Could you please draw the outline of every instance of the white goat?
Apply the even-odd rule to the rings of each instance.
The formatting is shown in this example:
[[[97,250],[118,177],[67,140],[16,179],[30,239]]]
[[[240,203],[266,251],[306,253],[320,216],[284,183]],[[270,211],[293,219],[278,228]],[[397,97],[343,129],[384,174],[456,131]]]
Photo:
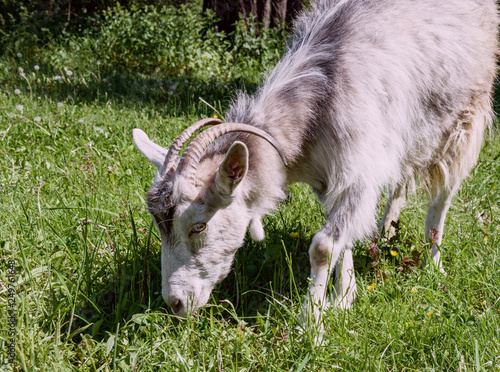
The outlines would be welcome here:
[[[405,199],[406,189],[418,177],[430,196],[425,232],[435,228],[438,232],[437,240],[432,246],[432,258],[441,267],[440,252],[444,222],[452,197],[477,160],[485,130],[492,120],[491,94],[496,72],[497,33],[497,8],[494,0],[338,0],[320,0],[298,18],[286,53],[253,97],[240,93],[226,115],[229,124],[209,118],[194,124],[179,136],[168,151],[150,141],[143,131],[133,130],[136,147],[160,169],[147,196],[149,210],[161,234],[162,246],[162,296],[175,314],[183,316],[205,304],[214,286],[228,274],[236,251],[242,244],[248,225],[253,239],[264,239],[264,233],[260,218],[284,198],[287,185],[296,182],[307,182],[316,192],[326,211],[327,222],[314,236],[309,250],[312,280],[304,308],[312,307],[314,318],[319,321],[331,268],[338,267],[334,297],[336,305],[346,308],[352,304],[356,291],[352,254],[353,243],[374,231],[377,202],[382,188],[392,190],[381,225],[386,231],[398,216]],[[182,145],[200,128],[207,125],[215,125],[196,136],[177,164],[176,158]]]

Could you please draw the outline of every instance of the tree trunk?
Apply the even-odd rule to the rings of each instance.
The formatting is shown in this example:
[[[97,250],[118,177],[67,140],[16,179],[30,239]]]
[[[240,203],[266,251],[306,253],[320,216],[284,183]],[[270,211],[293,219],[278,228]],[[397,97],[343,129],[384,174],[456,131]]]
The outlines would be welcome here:
[[[272,21],[274,21],[270,24],[273,26],[284,27],[285,23],[287,8],[287,0],[273,0],[272,5],[273,9],[272,14],[273,14]]]
[[[234,24],[240,19],[240,15],[243,19],[253,15],[263,28],[272,27],[284,27],[286,23],[290,23],[302,8],[303,4],[303,0],[204,0],[203,5],[203,10],[212,9],[220,20],[216,23],[219,30],[228,33],[235,29]]]

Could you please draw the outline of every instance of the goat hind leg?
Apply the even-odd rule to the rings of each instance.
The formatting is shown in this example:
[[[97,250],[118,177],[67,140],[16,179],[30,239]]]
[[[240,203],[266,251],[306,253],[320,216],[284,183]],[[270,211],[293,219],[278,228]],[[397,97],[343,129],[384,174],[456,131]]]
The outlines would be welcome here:
[[[426,239],[427,241],[432,243],[430,254],[434,262],[441,272],[445,273],[445,272],[442,266],[441,255],[439,248],[442,242],[445,219],[450,206],[452,198],[459,186],[450,189],[444,187],[438,192],[436,196],[431,199],[428,206],[427,216],[425,225]]]
[[[456,123],[455,130],[448,135],[447,140],[441,147],[446,150],[440,157],[440,163],[428,168],[427,182],[430,193],[430,199],[426,221],[426,235],[427,241],[432,240],[431,255],[433,260],[444,274],[439,247],[442,241],[445,218],[451,203],[452,198],[459,187],[462,180],[466,177],[477,161],[481,147],[485,128],[491,123],[491,111],[490,96],[488,92],[484,91],[472,97],[471,106],[461,111]]]
[[[392,227],[392,222],[398,220],[401,210],[405,202],[406,198],[406,184],[398,184],[390,193],[385,209],[384,214],[381,220],[379,221],[378,226],[379,233],[381,234],[385,233],[388,239],[395,235],[395,229],[393,225]]]

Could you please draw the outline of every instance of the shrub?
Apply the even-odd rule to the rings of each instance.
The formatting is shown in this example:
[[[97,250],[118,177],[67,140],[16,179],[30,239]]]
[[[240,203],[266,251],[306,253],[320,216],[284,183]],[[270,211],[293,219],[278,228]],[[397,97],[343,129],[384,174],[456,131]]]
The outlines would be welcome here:
[[[159,7],[166,4],[179,5],[181,0],[1,0],[0,5],[0,45],[4,53],[16,54],[20,51],[28,52],[33,49],[47,44],[53,39],[62,34],[66,37],[70,35],[74,35],[99,26],[99,14],[109,8],[113,8],[121,4],[124,8],[149,5]]]
[[[225,46],[224,63],[227,68],[228,77],[240,78],[248,74],[249,71],[256,72],[260,81],[260,75],[271,67],[279,58],[283,51],[285,43],[287,32],[285,28],[263,28],[258,25],[255,17],[248,17],[237,22],[235,30],[231,32],[225,40]]]
[[[104,12],[102,25],[96,43],[97,53],[99,58],[115,68],[123,69],[134,72],[151,72],[160,70],[167,75],[185,74],[195,70],[207,70],[217,58],[217,51],[220,47],[220,42],[212,27],[213,16],[210,12],[204,16],[185,4],[178,8],[166,7],[157,8],[149,6],[142,7],[132,6],[129,10],[119,6]]]
[[[119,6],[108,10],[104,14],[101,28],[95,43],[95,49],[101,61],[106,61],[112,68],[136,72],[158,72],[170,76],[182,75],[215,76],[222,78],[240,78],[251,72],[260,72],[280,57],[285,33],[281,30],[266,29],[258,33],[255,18],[249,18],[237,22],[235,30],[228,35],[216,32],[214,27],[215,15],[210,11],[203,13],[195,6],[188,4],[177,8],[164,6],[159,8],[149,6],[141,7],[133,6],[129,10]]]
[[[214,14],[210,11],[203,14],[200,4],[189,3],[181,6],[141,6],[133,5],[128,8],[119,5],[93,16],[95,21],[93,26],[76,33],[66,32],[57,37],[53,36],[38,46],[25,49],[11,42],[8,46],[13,53],[7,53],[7,60],[14,60],[28,71],[36,65],[46,74],[54,76],[65,76],[68,69],[76,73],[71,79],[72,84],[80,82],[79,88],[96,92],[90,96],[99,96],[99,88],[112,84],[112,91],[127,95],[131,92],[130,84],[152,85],[169,94],[175,89],[166,89],[182,84],[196,85],[197,92],[215,91],[230,88],[226,83],[246,84],[249,89],[261,80],[261,75],[269,69],[279,57],[284,43],[285,30],[265,30],[256,33],[255,19],[248,18],[237,23],[235,31],[228,35],[217,32],[214,26]],[[17,75],[17,68],[4,73]],[[26,25],[26,35],[31,26]],[[221,92],[224,97],[228,92]],[[20,25],[16,32],[22,30]],[[235,85],[231,84],[231,92]]]
[[[3,52],[11,53],[21,51],[29,51],[46,43],[50,40],[63,32],[74,31],[90,26],[95,20],[92,13],[106,2],[116,2],[116,0],[5,0],[0,2],[0,43],[3,47]]]

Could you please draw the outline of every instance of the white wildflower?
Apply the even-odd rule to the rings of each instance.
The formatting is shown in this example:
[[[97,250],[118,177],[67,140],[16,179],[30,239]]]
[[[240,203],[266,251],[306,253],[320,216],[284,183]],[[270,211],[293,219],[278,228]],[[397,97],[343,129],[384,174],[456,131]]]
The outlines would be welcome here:
[[[66,73],[68,76],[72,76],[73,72],[71,70],[67,70]]]
[[[98,61],[95,63],[99,66],[101,63],[102,62]]]
[[[18,89],[15,89],[14,92],[16,95],[20,95],[21,93],[22,92]]]
[[[40,122],[41,121],[41,117],[40,116],[36,116],[36,118],[35,116],[33,120],[36,122]]]
[[[63,103],[62,102],[58,102],[57,105],[59,108],[63,107]]]
[[[34,68],[37,72],[40,68],[38,65],[35,65]]]
[[[17,57],[21,58],[22,56],[22,54],[21,53],[17,53]]]
[[[56,75],[55,78],[55,80],[59,81],[60,79],[61,81],[62,77],[58,75]]]
[[[18,104],[17,106],[16,104],[16,108],[19,112],[20,110],[22,114],[23,113],[23,109],[24,109],[23,105]]]

